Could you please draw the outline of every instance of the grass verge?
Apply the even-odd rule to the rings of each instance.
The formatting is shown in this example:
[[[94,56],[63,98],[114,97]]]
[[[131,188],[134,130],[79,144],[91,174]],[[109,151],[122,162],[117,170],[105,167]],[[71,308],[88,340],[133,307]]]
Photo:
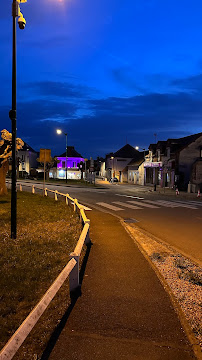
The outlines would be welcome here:
[[[18,206],[17,211],[17,233],[18,235],[16,240],[10,239],[10,194],[0,197],[0,329],[1,327],[0,343],[1,349],[44,294],[49,287],[62,270],[69,260],[69,254],[74,248],[81,232],[81,227],[77,215],[64,203],[60,201],[56,202],[49,198],[23,192],[17,194],[17,202]],[[41,353],[53,330],[64,313],[70,301],[68,290],[68,285],[66,281],[56,298],[50,306],[45,312],[41,319],[32,332],[25,344],[16,356],[16,359],[34,359],[34,356]]]

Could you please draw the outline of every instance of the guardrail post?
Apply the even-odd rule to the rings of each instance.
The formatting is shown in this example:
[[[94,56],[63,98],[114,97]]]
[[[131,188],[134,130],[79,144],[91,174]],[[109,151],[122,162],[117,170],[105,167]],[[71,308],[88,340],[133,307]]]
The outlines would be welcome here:
[[[22,191],[22,185],[20,183],[19,188],[19,190]]]
[[[44,195],[47,196],[48,195],[47,192],[47,188],[45,188],[44,191]]]
[[[88,220],[84,223],[87,224],[89,224],[88,231],[86,235],[85,241],[85,245],[89,245],[91,242],[90,237],[90,233],[89,235],[90,231],[90,220]]]
[[[56,202],[58,199],[57,192],[59,191],[55,190],[55,198]]]
[[[74,258],[76,260],[76,264],[70,273],[69,278],[69,285],[70,293],[76,291],[79,287],[79,256],[75,255],[75,253],[70,253],[70,259]]]
[[[69,194],[66,194],[66,205],[70,205],[69,204],[68,198]]]
[[[35,192],[35,188],[33,184],[32,186],[32,192],[34,195]]]

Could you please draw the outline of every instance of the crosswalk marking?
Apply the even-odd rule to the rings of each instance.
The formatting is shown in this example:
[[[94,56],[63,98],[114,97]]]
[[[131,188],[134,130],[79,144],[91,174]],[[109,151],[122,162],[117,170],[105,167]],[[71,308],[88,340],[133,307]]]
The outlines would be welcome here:
[[[197,209],[196,207],[191,204],[192,205],[187,204],[183,204],[183,203],[180,204],[176,202],[172,201],[166,201],[167,204],[169,205],[169,204],[174,206],[177,207],[183,207],[193,209]],[[162,201],[160,200],[156,201],[159,203]]]
[[[143,200],[145,198],[136,196],[129,195],[119,194],[115,194],[118,196],[126,197],[131,198]]]
[[[188,204],[200,206],[202,206],[202,202],[196,201],[189,201]],[[174,201],[177,203],[183,204],[187,204],[187,202],[183,201]]]
[[[138,201],[133,201],[135,200],[131,201],[127,201],[130,203],[141,206],[151,208],[159,208],[159,206],[149,204]]]
[[[152,204],[156,204],[156,202],[158,206],[159,205],[167,207],[177,207],[177,205],[168,204],[166,201],[158,201],[158,204],[157,201],[148,200],[144,200],[144,202]]]
[[[117,207],[107,203],[101,202],[95,204],[100,205],[114,211],[118,211],[123,210],[125,209],[119,208]]]
[[[116,201],[112,203],[129,208],[134,209],[143,209],[140,207],[141,205],[140,203],[140,206],[137,206],[128,204],[123,202]]]

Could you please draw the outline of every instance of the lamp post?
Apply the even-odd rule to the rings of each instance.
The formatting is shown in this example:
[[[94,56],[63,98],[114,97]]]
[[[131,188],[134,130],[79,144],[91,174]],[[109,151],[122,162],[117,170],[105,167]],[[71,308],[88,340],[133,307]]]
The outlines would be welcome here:
[[[20,11],[19,3],[28,1],[26,0],[13,0],[12,7],[13,26],[12,59],[12,108],[9,112],[9,116],[11,120],[12,126],[12,176],[11,199],[11,238],[16,239],[16,235],[17,221],[16,222],[17,214],[17,204],[16,181],[16,19],[18,16],[18,23],[21,30],[25,28],[26,21]]]
[[[56,130],[57,134],[61,135],[59,134],[64,134],[66,137],[66,184],[67,182],[67,133],[64,132],[60,129],[58,129]]]
[[[112,163],[112,181],[113,183],[114,173],[114,157],[113,156],[111,157]]]

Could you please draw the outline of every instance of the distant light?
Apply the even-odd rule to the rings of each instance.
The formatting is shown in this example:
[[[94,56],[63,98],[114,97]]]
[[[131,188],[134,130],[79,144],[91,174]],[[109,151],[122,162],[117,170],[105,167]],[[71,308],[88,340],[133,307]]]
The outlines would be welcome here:
[[[139,150],[139,146],[136,146],[135,149],[138,150]]]
[[[113,155],[111,158],[112,159],[114,159]]]
[[[62,130],[60,129],[58,129],[56,130],[57,134],[62,134]]]

